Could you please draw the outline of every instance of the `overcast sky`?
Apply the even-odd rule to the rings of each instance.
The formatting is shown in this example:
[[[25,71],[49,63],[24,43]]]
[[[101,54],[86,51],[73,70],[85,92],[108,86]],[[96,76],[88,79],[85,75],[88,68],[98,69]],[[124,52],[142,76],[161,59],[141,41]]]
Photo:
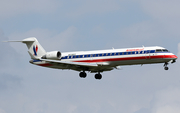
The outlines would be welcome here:
[[[29,63],[30,57],[24,44],[18,43],[1,43],[0,44],[0,107],[0,113],[180,113],[180,62],[170,65],[168,71],[163,70],[163,64],[158,64],[138,66],[125,66],[120,70],[116,70],[102,73],[103,77],[101,80],[96,80],[93,73],[88,73],[87,78],[81,79],[78,72],[66,70],[59,70],[35,66]],[[116,48],[136,47],[147,46],[161,46],[166,48],[180,57],[180,13],[179,0],[0,0],[0,41],[9,40],[21,40],[30,37],[36,37],[44,48],[48,51],[57,50],[63,52],[93,50]]]

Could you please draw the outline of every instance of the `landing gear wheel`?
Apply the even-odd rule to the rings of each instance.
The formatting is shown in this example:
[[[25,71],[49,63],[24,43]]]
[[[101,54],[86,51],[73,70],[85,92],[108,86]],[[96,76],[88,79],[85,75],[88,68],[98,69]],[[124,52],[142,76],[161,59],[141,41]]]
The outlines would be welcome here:
[[[168,67],[164,67],[165,71],[166,70],[170,69]]]
[[[80,72],[79,75],[81,78],[84,78],[88,75],[84,72]]]
[[[166,62],[165,61],[164,67],[167,67],[168,63]]]
[[[166,62],[165,61],[164,68],[166,70],[170,69],[167,67],[168,63]]]
[[[99,81],[102,77],[102,75],[100,74],[95,74],[95,79],[99,79]]]

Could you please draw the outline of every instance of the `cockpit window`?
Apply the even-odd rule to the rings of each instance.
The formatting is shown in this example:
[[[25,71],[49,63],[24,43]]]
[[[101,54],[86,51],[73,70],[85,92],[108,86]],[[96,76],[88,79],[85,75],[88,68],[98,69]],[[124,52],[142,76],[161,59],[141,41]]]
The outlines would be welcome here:
[[[163,49],[163,52],[170,52],[166,49]]]
[[[156,52],[162,52],[162,50],[160,49],[156,49]]]

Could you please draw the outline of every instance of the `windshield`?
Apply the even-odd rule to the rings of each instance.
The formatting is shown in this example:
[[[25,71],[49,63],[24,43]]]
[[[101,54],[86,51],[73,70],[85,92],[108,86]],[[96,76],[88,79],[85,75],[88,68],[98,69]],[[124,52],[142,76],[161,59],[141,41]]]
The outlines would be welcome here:
[[[156,52],[170,52],[166,49],[156,49]]]
[[[162,52],[162,50],[160,49],[156,49],[156,52]]]
[[[163,49],[163,52],[170,52],[166,49]]]

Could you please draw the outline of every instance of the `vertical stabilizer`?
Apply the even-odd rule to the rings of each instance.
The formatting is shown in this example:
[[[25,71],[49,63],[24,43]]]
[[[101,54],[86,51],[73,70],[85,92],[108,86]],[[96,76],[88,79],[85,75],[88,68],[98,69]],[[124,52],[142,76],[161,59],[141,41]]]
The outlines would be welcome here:
[[[30,55],[32,59],[37,59],[41,57],[46,54],[46,52],[43,47],[39,44],[38,40],[34,37],[29,37],[31,38],[27,38],[21,41],[21,42],[26,44],[28,48],[29,51],[28,52]]]

